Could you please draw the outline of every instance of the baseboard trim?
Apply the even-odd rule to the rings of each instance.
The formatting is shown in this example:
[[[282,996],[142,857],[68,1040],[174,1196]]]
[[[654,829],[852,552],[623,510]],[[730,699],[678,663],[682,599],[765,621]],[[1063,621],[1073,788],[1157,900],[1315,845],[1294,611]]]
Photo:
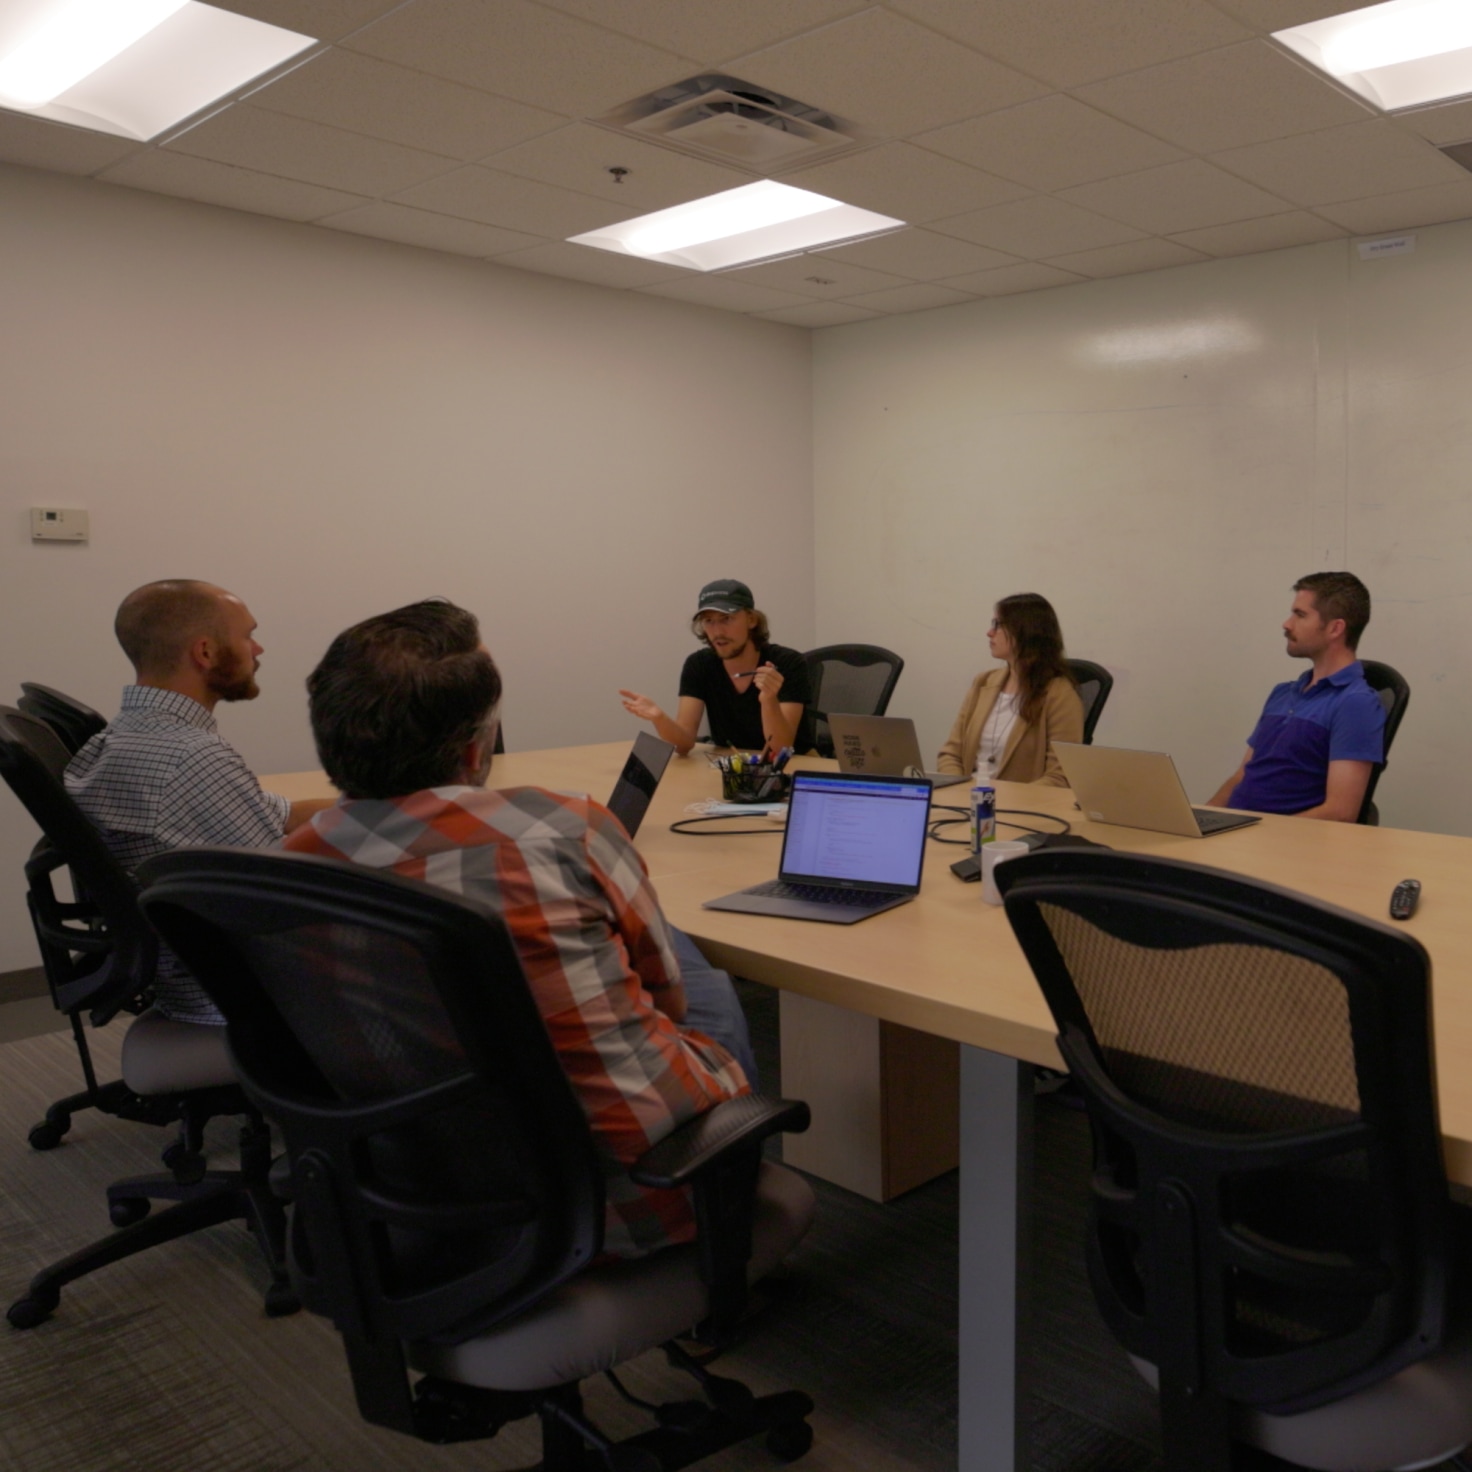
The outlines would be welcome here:
[[[38,966],[0,973],[0,1005],[47,995],[48,989],[43,968]]]

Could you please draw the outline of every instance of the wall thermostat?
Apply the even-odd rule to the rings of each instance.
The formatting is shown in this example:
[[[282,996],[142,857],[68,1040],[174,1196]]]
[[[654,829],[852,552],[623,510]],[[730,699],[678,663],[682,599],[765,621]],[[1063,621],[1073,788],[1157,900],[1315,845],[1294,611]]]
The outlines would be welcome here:
[[[31,540],[57,540],[75,542],[86,542],[89,538],[89,515],[86,510],[67,508],[54,508],[32,507],[31,512]]]

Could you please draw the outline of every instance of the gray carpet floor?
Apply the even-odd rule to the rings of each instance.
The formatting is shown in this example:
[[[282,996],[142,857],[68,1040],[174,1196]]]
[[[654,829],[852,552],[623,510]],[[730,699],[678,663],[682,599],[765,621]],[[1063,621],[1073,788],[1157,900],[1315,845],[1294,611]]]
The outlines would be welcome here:
[[[530,1422],[505,1429],[494,1442],[436,1449],[369,1427],[357,1415],[335,1332],[308,1314],[268,1321],[260,1309],[265,1273],[244,1227],[229,1224],[141,1255],[68,1287],[52,1320],[25,1334],[0,1327],[0,1467],[32,1472],[376,1472],[514,1468],[535,1463],[538,1439]],[[757,1329],[726,1365],[759,1392],[796,1385],[815,1397],[816,1446],[802,1465],[814,1472],[947,1472],[955,1466],[957,1189],[949,1175],[883,1208],[821,1183],[818,1224],[777,1282]],[[1034,1468],[1039,1472],[1159,1472],[1153,1405],[1099,1321],[1083,1275],[1079,1246],[1089,1159],[1083,1116],[1046,1099],[1039,1106],[1035,1267]],[[77,1064],[67,1035],[52,1034],[0,1046],[0,1289],[8,1304],[37,1267],[108,1231],[103,1194],[110,1179],[155,1169],[167,1133],[82,1113],[62,1148],[42,1155],[26,1147],[25,1132],[50,1099],[75,1087]],[[767,1086],[777,1084],[775,997],[764,989],[742,985]],[[688,1383],[651,1353],[632,1365],[627,1382],[648,1399],[684,1397]],[[602,1383],[592,1382],[587,1403],[612,1435],[629,1434],[641,1423]],[[759,1442],[724,1453],[707,1465],[735,1472],[776,1467]],[[98,1034],[99,1069],[115,1076],[118,1029]],[[230,1156],[232,1133],[223,1124],[211,1134],[211,1159]]]

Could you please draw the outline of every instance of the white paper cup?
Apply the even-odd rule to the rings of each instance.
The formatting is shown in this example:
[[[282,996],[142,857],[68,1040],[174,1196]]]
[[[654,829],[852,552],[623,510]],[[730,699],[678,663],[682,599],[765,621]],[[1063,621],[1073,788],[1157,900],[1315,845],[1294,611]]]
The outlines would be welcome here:
[[[990,905],[1002,905],[1002,897],[995,882],[994,873],[996,865],[1029,852],[1029,847],[1025,842],[1010,840],[995,840],[984,845],[981,852],[982,870],[982,899]]]

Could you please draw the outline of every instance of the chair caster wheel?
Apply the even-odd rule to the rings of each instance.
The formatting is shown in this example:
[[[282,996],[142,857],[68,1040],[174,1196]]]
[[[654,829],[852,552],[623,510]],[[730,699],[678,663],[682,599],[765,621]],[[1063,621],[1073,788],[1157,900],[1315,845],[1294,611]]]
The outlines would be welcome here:
[[[48,1293],[31,1293],[11,1305],[7,1313],[7,1318],[12,1327],[18,1330],[32,1329],[46,1320],[59,1304],[59,1291],[53,1290]]]
[[[288,1283],[272,1283],[266,1291],[264,1298],[264,1306],[267,1317],[272,1318],[289,1316],[301,1311],[301,1302],[293,1288]]]
[[[113,1227],[124,1228],[142,1220],[150,1214],[151,1202],[146,1198],[121,1198],[109,1203],[109,1217]]]
[[[814,1434],[811,1426],[804,1419],[773,1427],[767,1434],[766,1445],[770,1452],[784,1462],[795,1461],[807,1453],[813,1444]]]
[[[32,1127],[28,1134],[28,1142],[31,1147],[39,1152],[53,1149],[60,1145],[71,1124],[71,1119],[69,1115],[57,1120],[48,1119]]]
[[[181,1141],[175,1141],[163,1151],[161,1159],[163,1164],[181,1185],[194,1185],[202,1181],[206,1173],[206,1163],[202,1156],[189,1151]]]

